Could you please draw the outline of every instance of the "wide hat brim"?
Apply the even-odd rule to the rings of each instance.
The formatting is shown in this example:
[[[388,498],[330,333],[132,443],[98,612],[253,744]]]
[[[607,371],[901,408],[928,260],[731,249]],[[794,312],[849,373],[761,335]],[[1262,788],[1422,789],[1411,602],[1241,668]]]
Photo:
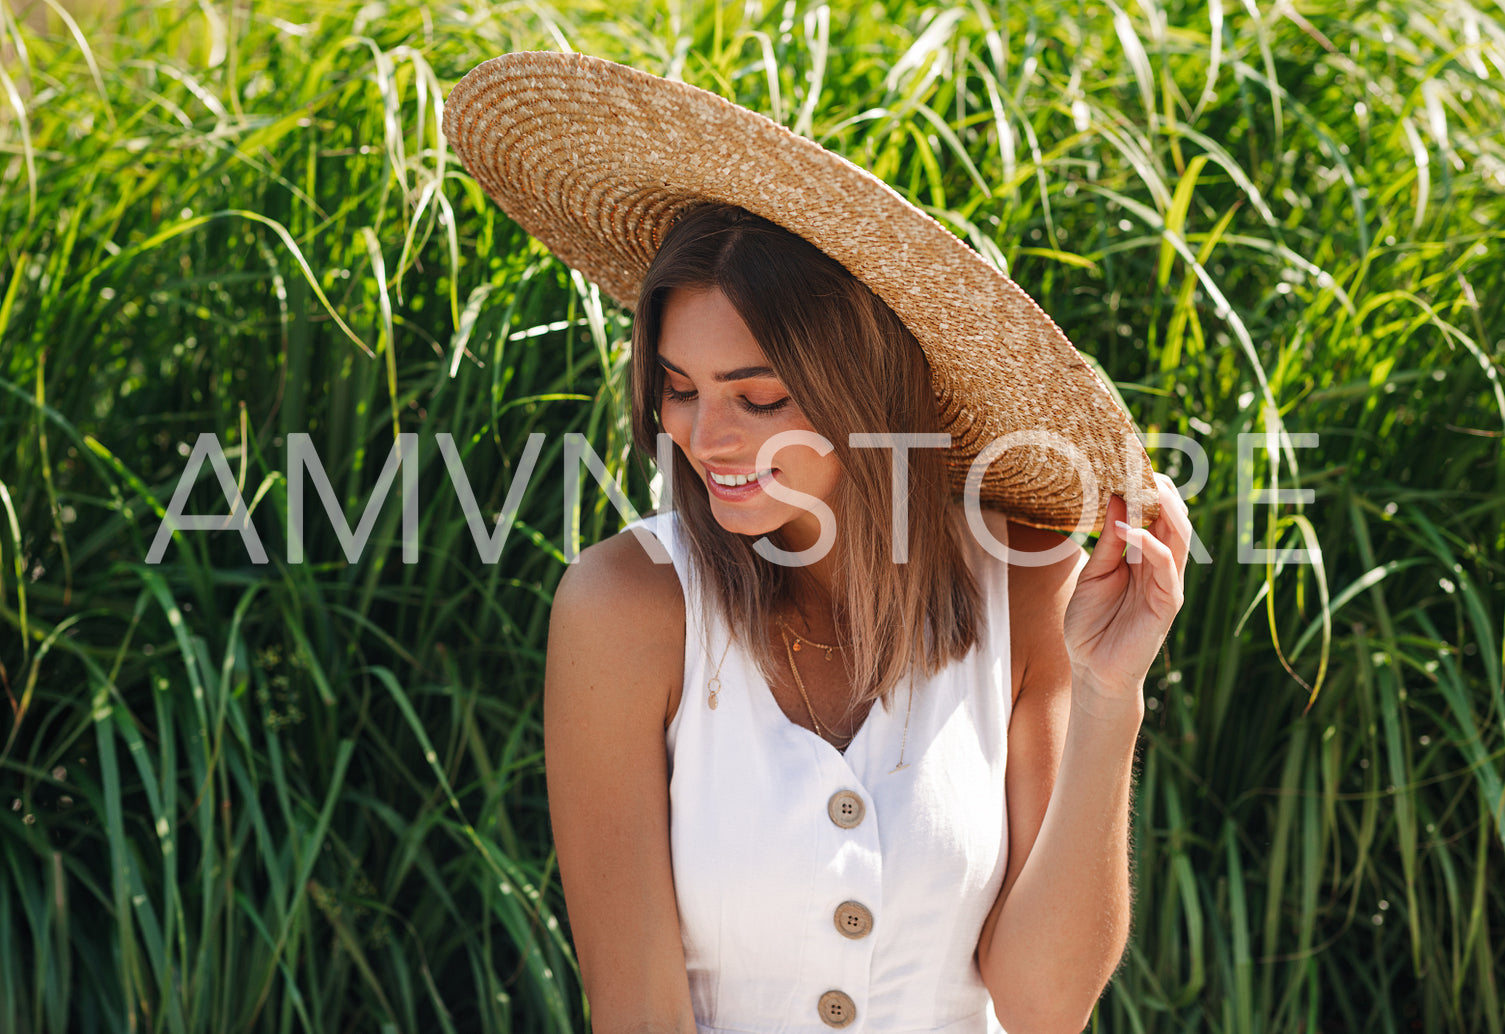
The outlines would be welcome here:
[[[641,282],[671,222],[682,209],[709,202],[733,203],[784,227],[825,251],[884,300],[913,333],[928,357],[943,430],[953,437],[948,458],[955,488],[962,493],[975,458],[986,449],[992,462],[976,486],[984,505],[1045,529],[1101,528],[1110,494],[1126,498],[1131,516],[1154,517],[1158,498],[1149,463],[1129,417],[1064,333],[1021,288],[948,230],[869,172],[759,114],[701,89],[579,53],[519,52],[485,61],[457,83],[445,104],[444,134],[464,165],[509,217],[630,311],[636,305]]]

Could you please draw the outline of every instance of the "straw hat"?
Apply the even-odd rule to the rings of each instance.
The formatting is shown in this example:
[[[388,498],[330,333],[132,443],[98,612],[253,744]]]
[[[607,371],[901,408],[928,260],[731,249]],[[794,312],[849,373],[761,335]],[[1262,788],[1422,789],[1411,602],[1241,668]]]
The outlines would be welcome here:
[[[870,173],[769,119],[701,89],[578,53],[522,52],[487,60],[460,80],[445,103],[444,133],[467,169],[511,218],[626,308],[635,308],[641,281],[675,215],[706,201],[736,204],[791,231],[828,253],[884,300],[914,334],[930,360],[942,428],[953,436],[950,462],[955,488],[963,490],[973,459],[999,438],[981,485],[982,502],[1029,524],[1050,528],[1101,527],[1110,493],[1122,495],[1148,519],[1156,512],[1157,488],[1130,419],[1065,335],[1025,292],[935,220]]]

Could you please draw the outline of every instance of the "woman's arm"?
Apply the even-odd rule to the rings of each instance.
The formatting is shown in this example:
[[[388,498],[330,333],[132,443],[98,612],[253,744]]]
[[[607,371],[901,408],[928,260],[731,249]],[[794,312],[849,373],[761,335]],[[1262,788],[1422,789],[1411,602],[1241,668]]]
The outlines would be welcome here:
[[[1004,885],[979,938],[978,962],[1001,1023],[1013,1034],[1075,1034],[1083,1029],[1126,944],[1130,922],[1129,816],[1135,743],[1143,712],[1142,681],[1181,602],[1181,580],[1190,534],[1185,508],[1168,482],[1162,482],[1161,517],[1146,531],[1124,533],[1113,525],[1124,516],[1121,500],[1110,505],[1107,528],[1085,565],[1080,554],[1053,566],[1011,569],[1010,595],[1017,691],[1010,724],[1007,786],[1010,856]],[[1030,529],[1011,529],[1011,545],[1024,550],[1046,549],[1060,538]],[[1123,557],[1126,541],[1144,556],[1132,565]]]
[[[683,679],[684,602],[673,566],[654,564],[631,534],[621,534],[583,552],[561,581],[551,615],[544,704],[545,758],[551,820],[571,929],[596,1034],[695,1034],[671,869],[665,718]]]

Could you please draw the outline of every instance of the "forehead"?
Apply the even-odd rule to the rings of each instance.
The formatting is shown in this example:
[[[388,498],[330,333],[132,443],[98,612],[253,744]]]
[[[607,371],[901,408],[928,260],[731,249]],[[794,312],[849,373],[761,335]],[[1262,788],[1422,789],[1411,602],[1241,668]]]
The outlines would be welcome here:
[[[767,360],[756,339],[731,302],[719,288],[677,288],[670,290],[661,311],[658,354],[665,364],[687,372],[720,372],[751,367],[767,368]]]

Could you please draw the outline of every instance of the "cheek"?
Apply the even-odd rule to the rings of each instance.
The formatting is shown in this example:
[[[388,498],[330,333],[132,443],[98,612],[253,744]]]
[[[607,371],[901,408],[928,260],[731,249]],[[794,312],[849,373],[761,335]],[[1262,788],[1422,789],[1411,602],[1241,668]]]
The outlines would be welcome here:
[[[823,457],[825,483],[827,487],[826,494],[828,498],[842,478],[842,471],[839,463],[834,456]]]
[[[682,449],[686,447],[690,432],[690,421],[683,412],[682,407],[670,405],[664,405],[660,412],[660,421],[661,430],[669,434],[676,444]]]
[[[841,477],[841,467],[834,455],[818,456],[813,452],[807,451],[799,467],[799,476],[804,485],[804,490],[820,498],[829,499]]]
[[[676,449],[697,472],[701,470],[701,465],[695,458],[691,448],[691,440],[694,428],[694,423],[690,406],[667,404],[661,409],[660,424],[661,430],[670,436]]]

